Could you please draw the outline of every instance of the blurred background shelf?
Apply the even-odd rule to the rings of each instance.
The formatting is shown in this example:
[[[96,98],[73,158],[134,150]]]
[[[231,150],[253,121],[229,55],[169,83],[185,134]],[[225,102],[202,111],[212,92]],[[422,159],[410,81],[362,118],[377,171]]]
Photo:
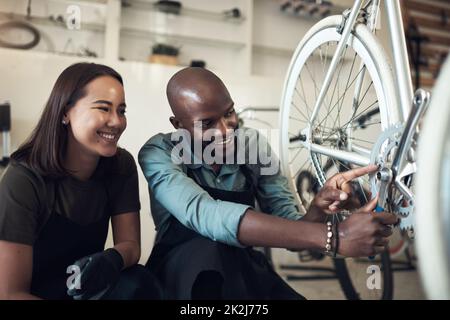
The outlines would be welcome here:
[[[9,20],[25,21],[36,27],[42,36],[41,43],[31,50],[86,57],[96,56],[111,61],[149,62],[155,46],[164,46],[176,48],[180,53],[177,57],[178,65],[183,66],[189,65],[194,61],[199,61],[214,70],[223,70],[235,74],[283,77],[296,46],[305,33],[301,30],[307,30],[323,16],[320,10],[313,11],[318,5],[310,0],[285,1],[281,0],[223,0],[219,1],[201,0],[161,1],[141,0],[0,0],[0,23]],[[65,23],[69,19],[68,8],[74,6],[80,8],[81,21],[79,30],[69,30]],[[353,0],[336,0],[325,14],[340,13],[346,7],[351,4]],[[179,4],[179,8],[173,7],[163,8],[166,3]],[[302,2],[305,10],[296,10]],[[293,4],[285,6],[289,1]]]
[[[205,38],[192,36],[163,33],[159,32],[142,30],[131,28],[121,28],[121,36],[134,37],[142,38],[153,41],[160,39],[165,39],[169,41],[174,41],[181,42],[187,44],[202,45],[216,47],[222,47],[232,49],[241,49],[245,47],[246,43],[235,41],[230,41],[218,39],[210,38]]]
[[[170,3],[176,3],[173,1],[168,2],[166,1],[152,1],[154,2],[138,0],[122,0],[122,6],[123,10],[144,10],[158,12],[165,14],[170,14],[176,16],[188,16],[197,19],[201,19],[234,23],[241,23],[245,21],[245,18],[242,14],[241,10],[237,7],[233,7],[225,10],[219,11],[204,10],[187,7],[180,2],[181,6],[177,8],[170,5]]]
[[[37,16],[28,16],[24,14],[14,13],[9,13],[0,11],[0,22],[10,20],[14,20],[26,22],[33,24],[53,27],[67,29],[66,21],[53,19],[51,17]],[[104,33],[105,31],[105,26],[101,24],[91,23],[85,23],[81,22],[80,30],[93,32]],[[74,31],[79,31],[78,29]]]

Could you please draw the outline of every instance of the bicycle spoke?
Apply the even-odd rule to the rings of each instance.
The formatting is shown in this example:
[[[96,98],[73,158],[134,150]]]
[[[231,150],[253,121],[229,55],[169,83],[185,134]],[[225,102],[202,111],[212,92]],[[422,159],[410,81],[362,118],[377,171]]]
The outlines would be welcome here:
[[[302,170],[307,163],[309,163],[309,159],[308,159],[306,160],[304,161],[306,162],[303,162],[302,166],[299,168],[294,176],[294,180],[295,180]]]
[[[302,78],[302,72],[301,74],[300,72],[298,82],[299,80],[303,96],[301,96],[297,88],[297,84],[294,88],[298,96],[301,98],[305,105],[307,109],[308,118],[308,122],[310,120],[310,116],[312,112],[312,111],[309,107],[309,105],[307,101],[307,96],[304,89],[304,86]],[[310,76],[311,78],[311,73]]]
[[[339,103],[341,99],[345,96],[345,93],[344,94],[340,96],[338,100],[333,106],[333,107],[327,115],[328,116],[334,109]],[[361,69],[356,76],[349,85],[345,88],[345,92],[350,88],[354,81],[356,81],[356,80],[358,76],[360,72],[361,74],[362,69]],[[320,126],[323,122],[323,119],[322,121],[316,126]]]
[[[378,122],[363,123],[364,128],[375,125],[380,124],[381,124],[381,121],[376,121]],[[354,128],[352,129],[359,128],[362,126],[358,124],[355,125],[347,127],[350,128]]]
[[[355,119],[356,117],[354,116],[361,105],[364,99],[367,94],[368,90],[369,90],[373,83],[373,81],[372,81],[367,88],[364,94],[362,99],[361,99],[353,112],[353,114],[351,118],[351,119]]]
[[[302,149],[301,147],[297,152],[293,159],[288,163],[292,164],[295,159],[300,153]]]
[[[339,82],[339,77],[341,73],[342,69],[344,65],[344,59],[348,46],[346,46],[340,62],[340,66],[339,70],[337,74],[335,83],[330,100],[332,101],[336,90],[336,88]],[[330,103],[327,110],[328,114],[331,106],[331,101]],[[326,116],[325,120],[325,125],[327,125],[327,120],[326,120],[328,117]],[[338,113],[338,118],[339,116],[339,111]],[[339,92],[338,95],[339,97]]]
[[[345,87],[346,88],[344,94],[344,96],[346,92],[349,87],[348,85],[352,74],[356,59],[357,55],[355,51],[355,53],[352,62],[351,67],[349,72],[349,76],[347,79],[347,81]],[[338,120],[339,118],[338,126],[341,127],[340,123],[340,119],[339,115],[341,110],[344,103],[344,99],[342,99],[342,101],[339,107],[338,108]],[[332,125],[335,126],[336,126],[336,122]]]
[[[306,117],[302,112],[302,115],[304,115],[305,119],[309,120],[310,118],[308,105],[305,99],[306,99],[306,96],[304,100],[303,98],[298,91],[297,88],[294,88],[295,93],[296,93],[301,100],[302,100],[305,105],[307,113],[308,116]],[[302,85],[302,80],[301,83]]]
[[[290,116],[289,119],[295,120],[299,122],[305,123],[309,123],[307,121],[303,120]]]
[[[378,100],[376,100],[376,101],[363,110],[362,112],[357,115],[353,116],[352,119],[351,119],[342,126],[342,128],[346,127],[347,125],[353,121],[354,121],[355,118],[357,118],[370,108],[377,103],[378,103]],[[331,135],[326,138],[328,138],[332,135],[338,132],[341,128],[337,128]]]
[[[304,114],[296,105],[297,104],[292,103],[292,105],[303,117],[307,120],[309,120]]]

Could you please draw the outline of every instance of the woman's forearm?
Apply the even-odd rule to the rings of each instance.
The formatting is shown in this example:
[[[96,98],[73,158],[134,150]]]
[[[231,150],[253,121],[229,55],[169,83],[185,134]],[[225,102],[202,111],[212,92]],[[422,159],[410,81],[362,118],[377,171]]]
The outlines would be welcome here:
[[[123,241],[123,242],[116,244],[114,247],[121,255],[124,261],[124,269],[134,265],[138,263],[139,259],[140,259],[141,251],[139,243],[138,243],[134,241]]]
[[[0,300],[42,300],[42,299],[36,296],[26,292],[15,292],[11,293],[5,294],[0,294]]]

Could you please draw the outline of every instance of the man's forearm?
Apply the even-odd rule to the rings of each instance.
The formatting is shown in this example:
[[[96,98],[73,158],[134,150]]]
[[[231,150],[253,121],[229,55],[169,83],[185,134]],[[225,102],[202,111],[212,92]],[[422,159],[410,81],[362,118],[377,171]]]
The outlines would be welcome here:
[[[322,250],[326,242],[326,226],[323,224],[300,220],[296,221],[282,218],[248,209],[244,215],[240,223],[238,233],[238,239],[241,244],[248,246],[261,246],[285,248],[294,250],[309,249]]]

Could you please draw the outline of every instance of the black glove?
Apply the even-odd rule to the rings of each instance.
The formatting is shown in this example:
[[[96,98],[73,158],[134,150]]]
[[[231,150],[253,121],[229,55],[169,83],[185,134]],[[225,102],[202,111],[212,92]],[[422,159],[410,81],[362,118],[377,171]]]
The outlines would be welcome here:
[[[77,300],[97,299],[108,291],[116,282],[124,265],[123,259],[120,253],[115,249],[111,248],[102,252],[84,257],[76,261],[73,265],[80,267],[79,284],[80,285],[73,288],[69,288],[67,294]]]

